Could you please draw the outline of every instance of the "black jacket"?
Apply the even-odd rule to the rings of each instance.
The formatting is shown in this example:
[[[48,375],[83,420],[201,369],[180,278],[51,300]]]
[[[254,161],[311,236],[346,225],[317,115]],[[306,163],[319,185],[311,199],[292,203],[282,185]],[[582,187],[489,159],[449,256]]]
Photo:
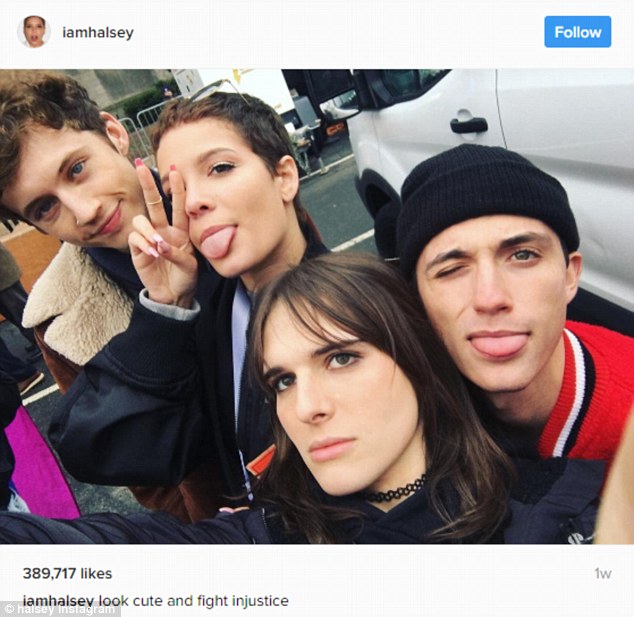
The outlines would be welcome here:
[[[84,482],[118,485],[176,485],[199,464],[211,462],[214,468],[220,468],[226,495],[244,494],[244,479],[238,452],[238,440],[246,462],[251,460],[272,444],[270,417],[262,395],[243,379],[237,439],[234,417],[231,327],[231,314],[237,279],[224,279],[204,264],[196,295],[202,311],[194,322],[181,322],[158,315],[136,303],[128,330],[115,338],[89,362],[57,408],[48,434],[64,465],[73,476]],[[306,259],[327,251],[307,227],[304,231],[308,241]]]
[[[90,543],[237,544],[302,542],[302,538],[290,537],[284,532],[274,509],[258,508],[188,524],[162,513],[139,514],[126,517],[114,514],[98,514],[71,521],[53,521],[30,515],[0,514],[0,543],[47,543],[86,544]],[[603,477],[603,463],[563,459],[551,459],[540,463],[528,462],[519,466],[519,481],[510,503],[508,519],[504,528],[489,542],[516,544],[537,544],[580,543],[591,539],[597,512],[598,497]],[[343,498],[321,497],[331,505],[337,505],[358,511],[359,516],[339,524],[338,533],[343,541],[364,544],[412,544],[429,542],[429,534],[441,526],[441,521],[430,508],[425,487],[386,513],[353,496]]]

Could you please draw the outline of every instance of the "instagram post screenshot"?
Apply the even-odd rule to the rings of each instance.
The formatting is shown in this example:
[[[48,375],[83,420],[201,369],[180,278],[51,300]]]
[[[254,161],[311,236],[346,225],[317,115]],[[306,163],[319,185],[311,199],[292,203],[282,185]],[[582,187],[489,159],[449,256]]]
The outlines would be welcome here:
[[[222,615],[431,617],[531,615],[630,616],[634,598],[634,9],[628,2],[554,1],[291,2],[98,2],[5,2],[0,9],[0,474],[0,615]]]

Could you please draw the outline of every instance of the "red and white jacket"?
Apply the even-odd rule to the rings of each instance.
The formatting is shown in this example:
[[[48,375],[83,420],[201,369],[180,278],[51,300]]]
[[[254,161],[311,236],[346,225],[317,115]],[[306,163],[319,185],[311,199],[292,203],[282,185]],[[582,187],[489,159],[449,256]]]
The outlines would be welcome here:
[[[559,397],[539,440],[538,449],[543,458],[562,457],[605,460],[609,467],[619,443],[628,417],[634,405],[634,339],[600,327],[574,322],[567,322],[564,332],[565,354],[564,378]]]

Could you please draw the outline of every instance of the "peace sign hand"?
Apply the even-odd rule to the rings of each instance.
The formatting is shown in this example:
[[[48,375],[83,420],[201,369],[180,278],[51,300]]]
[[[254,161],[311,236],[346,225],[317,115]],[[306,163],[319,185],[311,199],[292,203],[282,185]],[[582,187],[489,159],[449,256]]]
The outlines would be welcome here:
[[[173,216],[172,225],[168,221],[161,196],[157,188],[151,172],[139,158],[135,162],[137,169],[137,175],[142,188],[148,212],[148,217],[138,215],[132,221],[134,229],[128,239],[133,264],[152,301],[191,309],[198,276],[198,264],[194,254],[194,249],[189,239],[187,216],[185,212],[185,189],[181,175],[172,169],[169,176],[172,195]]]

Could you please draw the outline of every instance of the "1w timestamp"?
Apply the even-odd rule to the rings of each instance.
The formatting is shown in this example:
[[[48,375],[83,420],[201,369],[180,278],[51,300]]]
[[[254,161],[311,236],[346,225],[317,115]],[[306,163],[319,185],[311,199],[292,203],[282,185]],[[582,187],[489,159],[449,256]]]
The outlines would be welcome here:
[[[81,579],[100,579],[104,580],[112,578],[112,570],[100,570],[87,567],[75,568],[77,567],[24,567],[22,570],[22,578],[28,580],[68,580],[76,578]]]

